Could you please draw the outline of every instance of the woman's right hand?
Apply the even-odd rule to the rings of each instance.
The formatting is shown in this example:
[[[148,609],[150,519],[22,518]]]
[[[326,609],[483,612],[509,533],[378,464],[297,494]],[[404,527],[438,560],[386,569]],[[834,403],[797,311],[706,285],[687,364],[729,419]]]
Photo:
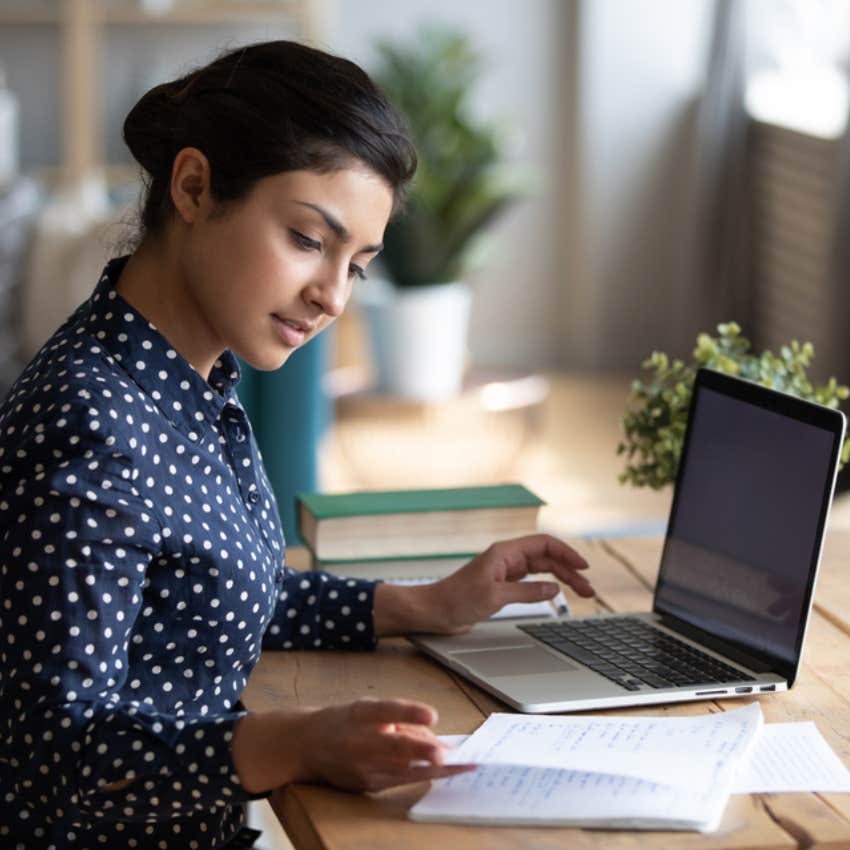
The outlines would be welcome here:
[[[393,786],[454,775],[472,769],[473,765],[447,765],[443,764],[446,747],[431,730],[437,719],[436,711],[425,704],[399,699],[380,700],[364,698],[348,704],[321,709],[247,715],[238,722],[233,741],[233,758],[242,783],[249,793],[263,792],[292,781],[322,782],[351,791],[374,791]]]
[[[373,791],[392,786],[453,775],[471,769],[469,765],[447,765],[443,763],[446,747],[431,730],[437,719],[437,712],[425,704],[399,699],[361,699],[347,705],[320,709],[306,723],[302,749],[306,781],[322,781],[347,790]]]

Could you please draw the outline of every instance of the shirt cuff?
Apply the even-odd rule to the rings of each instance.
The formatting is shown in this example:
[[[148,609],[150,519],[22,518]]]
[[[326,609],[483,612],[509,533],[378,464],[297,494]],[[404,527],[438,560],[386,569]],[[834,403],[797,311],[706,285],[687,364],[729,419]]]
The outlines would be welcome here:
[[[279,594],[275,612],[263,640],[263,648],[272,650],[307,649],[373,649],[376,644],[374,629],[374,598],[376,582],[363,579],[347,579],[319,571],[301,572],[288,570]]]

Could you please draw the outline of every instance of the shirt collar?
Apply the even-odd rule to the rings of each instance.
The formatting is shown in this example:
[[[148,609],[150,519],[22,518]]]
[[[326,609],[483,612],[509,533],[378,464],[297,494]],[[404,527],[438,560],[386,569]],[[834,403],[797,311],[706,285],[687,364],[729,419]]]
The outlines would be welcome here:
[[[115,285],[129,257],[125,256],[108,262],[90,299],[81,330],[93,336],[118,363],[134,382],[150,397],[172,424],[190,432],[202,421],[215,423],[227,403],[240,406],[235,392],[240,379],[240,367],[234,355],[226,350],[215,363],[207,382],[186,359],[175,350],[157,328],[117,292]]]

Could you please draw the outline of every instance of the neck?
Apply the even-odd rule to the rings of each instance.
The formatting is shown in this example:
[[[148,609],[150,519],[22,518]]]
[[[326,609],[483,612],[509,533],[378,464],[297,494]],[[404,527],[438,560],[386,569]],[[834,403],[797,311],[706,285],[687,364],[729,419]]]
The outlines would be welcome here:
[[[181,266],[180,256],[167,235],[157,239],[147,238],[127,262],[116,285],[119,294],[157,328],[175,350],[185,358],[206,381],[209,377],[212,367],[224,348],[207,322]]]

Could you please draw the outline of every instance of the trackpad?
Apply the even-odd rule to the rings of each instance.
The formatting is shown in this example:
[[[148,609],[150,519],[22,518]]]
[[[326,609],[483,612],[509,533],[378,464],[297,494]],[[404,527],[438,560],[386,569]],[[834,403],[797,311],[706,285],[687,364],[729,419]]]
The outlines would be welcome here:
[[[452,657],[466,666],[476,673],[483,676],[515,676],[562,672],[579,669],[578,666],[563,658],[556,656],[539,646],[460,652],[452,653]]]

